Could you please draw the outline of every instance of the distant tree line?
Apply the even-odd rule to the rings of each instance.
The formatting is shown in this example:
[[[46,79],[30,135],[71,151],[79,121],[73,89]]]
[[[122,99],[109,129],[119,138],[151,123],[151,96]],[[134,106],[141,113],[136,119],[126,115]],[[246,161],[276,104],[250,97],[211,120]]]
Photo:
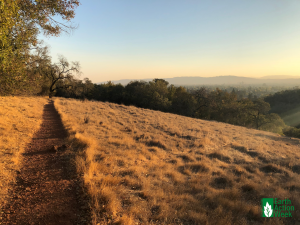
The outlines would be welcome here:
[[[284,90],[268,96],[264,98],[266,102],[268,102],[270,105],[272,109],[271,110],[272,112],[277,113],[281,115],[285,115],[288,111],[294,110],[295,108],[299,109],[300,103],[300,89],[295,89],[293,90]],[[300,120],[299,118],[299,122],[300,124]]]
[[[210,90],[204,87],[193,91],[188,92],[184,87],[177,87],[173,85],[169,85],[168,82],[162,79],[155,79],[149,82],[141,81],[133,81],[125,86],[109,82],[99,85],[93,84],[87,78],[83,81],[78,81],[67,89],[61,89],[56,92],[56,96],[68,97],[70,98],[91,99],[101,101],[106,101],[120,104],[133,105],[139,107],[168,112],[190,117],[223,122],[246,127],[281,133],[285,125],[280,116],[274,113],[269,113],[270,109],[270,104],[259,98],[252,100],[248,98],[239,99],[235,91],[228,92],[220,89]]]
[[[290,85],[270,85],[266,84],[258,85],[249,85],[245,84],[241,85],[236,84],[238,85],[208,85],[204,86],[202,85],[184,86],[187,90],[188,92],[192,92],[201,88],[204,87],[210,91],[214,90],[218,88],[224,91],[230,92],[234,91],[237,95],[238,100],[239,99],[248,98],[252,100],[255,100],[259,98],[263,98],[281,91],[289,90],[294,89],[299,87],[295,86],[297,87]]]
[[[287,124],[292,126],[286,126],[284,130],[283,128],[283,133],[288,136],[290,136],[300,138],[300,116],[299,118],[300,112],[300,90],[299,88],[295,88],[292,90],[285,90],[268,96],[263,99],[270,104],[271,108],[271,112],[279,114],[286,122]]]

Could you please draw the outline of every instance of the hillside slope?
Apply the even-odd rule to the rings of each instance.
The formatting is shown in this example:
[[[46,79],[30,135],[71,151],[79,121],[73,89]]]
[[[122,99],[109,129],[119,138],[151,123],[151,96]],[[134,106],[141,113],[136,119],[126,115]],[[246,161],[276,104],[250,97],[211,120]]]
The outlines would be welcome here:
[[[83,142],[87,144],[84,152],[79,153],[76,161],[78,172],[83,173],[92,200],[93,220],[95,224],[294,224],[300,220],[300,162],[299,139],[287,138],[272,133],[259,131],[217,122],[197,119],[128,106],[100,102],[71,100],[60,98],[55,98],[55,105],[62,116],[63,122],[81,143],[73,142],[74,146],[81,147]],[[292,218],[261,218],[261,198],[269,198],[290,199],[293,205],[297,211],[293,212]]]

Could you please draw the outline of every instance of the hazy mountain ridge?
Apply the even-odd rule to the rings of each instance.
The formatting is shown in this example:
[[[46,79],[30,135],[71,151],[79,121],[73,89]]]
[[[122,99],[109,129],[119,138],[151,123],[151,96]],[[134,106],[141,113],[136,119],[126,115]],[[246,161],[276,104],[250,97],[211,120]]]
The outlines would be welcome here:
[[[269,75],[271,76],[266,76],[260,78],[262,79],[300,79],[300,77],[298,76],[283,75]]]
[[[174,85],[260,85],[264,84],[273,85],[300,85],[300,77],[295,76],[275,75],[273,76],[267,76],[260,78],[243,77],[235,76],[227,76],[205,77],[183,77],[165,78],[161,78]],[[127,79],[117,80],[111,81],[116,84],[121,83],[119,84],[126,85],[131,81],[138,80],[142,80],[147,82],[152,80],[155,78],[150,78],[146,79]],[[96,84],[102,84],[107,82],[100,82]]]

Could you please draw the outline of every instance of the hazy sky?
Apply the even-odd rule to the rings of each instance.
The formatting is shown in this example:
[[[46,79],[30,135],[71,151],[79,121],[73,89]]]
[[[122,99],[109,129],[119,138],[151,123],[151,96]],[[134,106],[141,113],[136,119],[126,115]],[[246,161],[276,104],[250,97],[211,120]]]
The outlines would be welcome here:
[[[77,14],[73,22],[79,26],[72,35],[63,35],[59,37],[45,38],[45,42],[52,47],[50,49],[54,62],[59,54],[65,55],[70,61],[80,61],[84,75],[80,78],[88,77],[94,82],[123,79],[164,78],[179,76],[207,76],[230,75],[259,77],[269,75],[300,75],[300,0],[214,0],[210,1],[192,0],[82,0],[82,4],[76,10]]]

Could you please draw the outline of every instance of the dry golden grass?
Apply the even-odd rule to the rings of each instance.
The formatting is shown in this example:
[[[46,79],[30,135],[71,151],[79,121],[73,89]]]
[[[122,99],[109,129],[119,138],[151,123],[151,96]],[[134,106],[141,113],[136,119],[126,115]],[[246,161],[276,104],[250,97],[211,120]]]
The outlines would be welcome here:
[[[83,173],[85,182],[91,197],[93,224],[254,224],[292,224],[300,219],[300,179],[300,158],[299,139],[283,137],[275,134],[217,122],[196,119],[134,107],[101,102],[70,100],[56,97],[55,105],[61,115],[64,123],[77,139],[86,144],[85,150],[78,154],[76,161],[78,172]],[[280,219],[276,218],[261,218],[261,198],[289,198],[298,211],[294,211],[293,218]]]
[[[8,192],[14,182],[16,177],[16,173],[20,168],[22,160],[21,154],[26,146],[30,141],[34,133],[39,127],[42,121],[43,106],[47,102],[47,98],[27,97],[0,97],[0,211],[2,206],[6,203]]]

